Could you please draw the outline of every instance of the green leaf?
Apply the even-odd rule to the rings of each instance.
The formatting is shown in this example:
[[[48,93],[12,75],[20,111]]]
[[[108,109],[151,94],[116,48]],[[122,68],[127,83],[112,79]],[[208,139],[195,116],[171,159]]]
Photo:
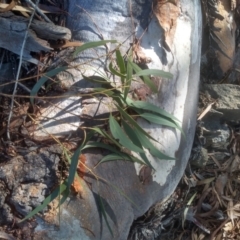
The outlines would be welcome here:
[[[164,110],[150,103],[141,101],[134,101],[129,98],[127,98],[126,103],[129,105],[127,106],[138,108],[140,110],[150,111],[171,119],[171,120],[180,122],[179,121],[176,117],[171,114],[170,114]]]
[[[127,65],[127,75],[125,83],[123,87],[124,87],[124,99],[126,99],[129,92],[130,86],[131,86],[132,78],[133,71],[132,66],[130,63],[130,60],[128,60]]]
[[[164,116],[160,114],[156,113],[142,112],[144,111],[134,108],[133,108],[139,115],[141,117],[145,119],[150,122],[158,124],[165,126],[166,126],[178,129],[182,134],[184,137],[185,139],[185,133],[184,133],[182,128],[177,121],[173,120],[173,118]]]
[[[34,97],[36,96],[39,90],[45,83],[50,78],[56,75],[61,72],[66,70],[69,67],[61,67],[54,69],[44,74],[44,76],[40,78],[36,84],[35,84],[30,93],[30,101],[32,105],[33,103]]]
[[[152,123],[160,124],[161,125],[166,126],[179,129],[180,131],[182,131],[182,130],[181,126],[180,129],[179,128],[179,126],[173,121],[169,118],[166,118],[162,116],[150,113],[144,112],[146,113],[139,113],[139,116],[143,118]]]
[[[113,233],[108,221],[104,205],[102,199],[103,198],[99,195],[95,195],[97,196],[98,196],[98,197],[100,204],[100,211],[103,215],[105,221],[110,232],[113,238]]]
[[[161,159],[173,160],[175,158],[172,158],[164,154],[155,147],[146,136],[145,132],[143,132],[144,130],[133,120],[135,122],[134,125],[134,126],[138,126],[141,130],[137,129],[133,129],[123,120],[122,119],[122,124],[126,133],[131,140],[135,144],[139,147],[142,148],[144,147],[147,148],[152,155],[157,157]],[[154,168],[153,167],[146,156],[145,153],[140,153],[141,158],[143,159],[146,164],[152,168]],[[127,114],[121,109],[120,108],[120,113],[126,116]],[[129,119],[130,115],[129,117],[126,117]],[[171,123],[170,121],[169,125]]]
[[[154,69],[146,69],[142,70],[136,73],[135,75],[140,77],[141,76],[147,76],[151,75],[158,76],[165,78],[173,78],[173,75],[171,73],[163,71],[164,70]]]
[[[92,130],[98,133],[102,136],[106,138],[116,145],[118,147],[121,149],[122,147],[118,142],[103,130],[99,128],[95,127],[96,128],[92,128]]]
[[[77,168],[78,164],[79,157],[81,153],[82,149],[82,144],[74,153],[71,159],[71,162],[69,170],[69,176],[67,180],[68,188],[70,188],[72,183],[73,183]]]
[[[141,76],[142,81],[155,93],[159,92],[158,91],[158,90],[154,82],[147,76]],[[141,71],[143,70],[136,64],[132,62],[131,63],[131,64],[135,72],[137,73]]]
[[[125,78],[126,72],[126,68],[124,60],[119,49],[117,49],[116,52],[116,58],[117,64],[119,68],[121,74],[125,76],[121,77],[122,86],[123,84],[124,86],[124,82],[126,77]]]
[[[109,89],[103,88],[94,88],[93,90],[92,88],[92,93],[95,94],[100,94],[105,95],[109,97],[112,97],[116,95],[116,92],[113,91]]]
[[[123,74],[119,72],[115,69],[113,68],[112,63],[113,62],[110,62],[109,67],[110,72],[114,75],[118,76],[122,78],[126,78],[126,75]]]
[[[125,132],[131,141],[137,146],[143,150],[143,148],[141,142],[140,143],[139,139],[135,133],[136,130],[133,130],[123,119],[122,121],[122,125],[124,129]]]
[[[102,163],[109,161],[123,160],[127,161],[136,162],[140,164],[145,164],[144,162],[137,158],[132,156],[125,153],[121,153],[121,155],[120,155],[116,153],[112,153],[112,154],[107,155],[101,159],[101,162],[100,160],[99,164]]]
[[[59,203],[58,206],[62,205],[66,200],[68,197],[70,193],[70,189],[68,187],[66,190],[62,192],[62,198],[61,198]]]
[[[142,144],[140,140],[136,134],[137,133],[135,132],[139,130],[133,129],[128,124],[123,120],[122,119],[122,124],[125,131],[128,136],[132,142],[140,148],[144,150]],[[145,152],[141,152],[143,153],[139,153],[141,157],[146,164],[147,165],[153,169],[154,169],[152,165],[148,159],[145,154]]]
[[[139,153],[140,157],[142,158],[146,165],[147,165],[154,170],[156,169],[152,166],[152,165],[150,161],[148,159],[145,153]]]
[[[26,216],[26,217],[19,221],[19,223],[20,223],[32,217],[41,211],[51,202],[62,193],[67,189],[67,184],[65,180],[64,182],[55,189],[49,196],[45,198],[42,204],[38,206]]]
[[[163,153],[154,146],[153,144],[145,135],[138,131],[135,132],[139,139],[142,145],[147,149],[148,149],[151,154],[152,155],[159,158],[159,159],[168,160],[175,160],[175,158],[170,157]]]
[[[114,152],[118,154],[118,153],[120,154],[121,152],[115,148],[110,145],[105,144],[101,142],[91,142],[87,144],[83,147],[83,149],[82,150],[90,148],[103,148],[112,152]]]
[[[132,142],[130,140],[127,136],[123,131],[122,129],[114,118],[113,118],[111,114],[109,120],[110,128],[111,132],[114,138],[118,140],[121,145],[132,151],[137,152],[145,152],[140,148],[138,147]]]
[[[101,163],[107,161],[111,161],[111,156],[109,155],[112,155],[113,157],[112,161],[113,160],[121,160],[122,159],[129,161],[137,162],[141,164],[144,164],[141,160],[126,153],[122,152],[111,146],[100,142],[91,142],[84,146],[82,150],[90,148],[103,148],[108,150],[114,153],[115,154],[111,154],[110,154],[105,157],[103,157],[99,163]],[[114,155],[115,156],[117,157],[114,159]]]
[[[98,47],[106,44],[107,43],[117,43],[117,41],[115,40],[103,40],[101,41],[89,42],[82,45],[83,46],[77,47],[76,48],[76,49],[73,55],[75,57],[81,52],[88,49]]]
[[[84,79],[88,80],[90,82],[96,83],[109,86],[111,87],[111,84],[110,79],[106,78],[108,77],[93,76],[88,77],[84,75],[82,75]]]
[[[152,140],[157,142],[157,140],[156,140],[150,135],[141,127],[139,125],[130,115],[123,110],[120,106],[116,105],[116,106],[118,109],[123,118],[131,124],[132,126]]]

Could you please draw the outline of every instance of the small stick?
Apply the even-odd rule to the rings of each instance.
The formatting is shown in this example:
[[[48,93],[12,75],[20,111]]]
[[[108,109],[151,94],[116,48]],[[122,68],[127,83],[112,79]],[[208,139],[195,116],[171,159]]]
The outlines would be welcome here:
[[[53,23],[41,10],[37,5],[38,4],[34,4],[31,0],[25,0],[30,6],[34,8],[34,9],[46,22]]]

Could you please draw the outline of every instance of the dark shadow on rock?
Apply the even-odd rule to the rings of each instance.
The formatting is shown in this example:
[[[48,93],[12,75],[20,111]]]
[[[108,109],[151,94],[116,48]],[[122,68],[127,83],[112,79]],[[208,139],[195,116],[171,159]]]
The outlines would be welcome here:
[[[95,198],[97,209],[98,207],[98,211],[100,222],[100,228],[101,226],[100,233],[101,238],[102,236],[102,227],[103,223],[101,222],[105,221],[109,222],[109,217],[115,225],[116,227],[117,225],[117,219],[115,213],[114,215],[114,211],[108,203],[103,197],[101,197],[99,193],[97,193],[93,192],[94,200]],[[106,223],[107,225],[109,224],[107,223]],[[110,231],[113,229],[109,230]],[[106,220],[105,218],[106,216]]]

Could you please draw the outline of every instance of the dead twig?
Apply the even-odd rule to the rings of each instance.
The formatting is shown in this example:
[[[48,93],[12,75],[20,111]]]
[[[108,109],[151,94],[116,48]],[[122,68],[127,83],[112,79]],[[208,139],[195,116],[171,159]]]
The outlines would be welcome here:
[[[41,10],[37,5],[38,5],[38,3],[34,4],[31,0],[25,0],[32,8],[33,6],[33,8],[46,22],[53,23]]]

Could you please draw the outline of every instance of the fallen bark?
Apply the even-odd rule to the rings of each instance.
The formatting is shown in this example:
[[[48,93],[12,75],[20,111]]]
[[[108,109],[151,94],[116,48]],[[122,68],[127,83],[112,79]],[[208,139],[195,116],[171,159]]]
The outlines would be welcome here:
[[[69,40],[71,37],[71,33],[69,29],[59,26],[53,25],[55,24],[46,23],[36,20],[34,20],[28,32],[28,36],[27,38],[26,45],[23,51],[23,59],[31,61],[29,60],[35,61],[31,55],[33,52],[37,53],[43,51],[48,52],[52,49],[49,44],[46,40],[62,40],[60,39]],[[0,32],[1,36],[0,41],[0,47],[6,49],[19,55],[21,51],[23,41],[28,24],[28,19],[23,17],[17,16],[10,12],[0,13],[0,26],[1,24]]]

